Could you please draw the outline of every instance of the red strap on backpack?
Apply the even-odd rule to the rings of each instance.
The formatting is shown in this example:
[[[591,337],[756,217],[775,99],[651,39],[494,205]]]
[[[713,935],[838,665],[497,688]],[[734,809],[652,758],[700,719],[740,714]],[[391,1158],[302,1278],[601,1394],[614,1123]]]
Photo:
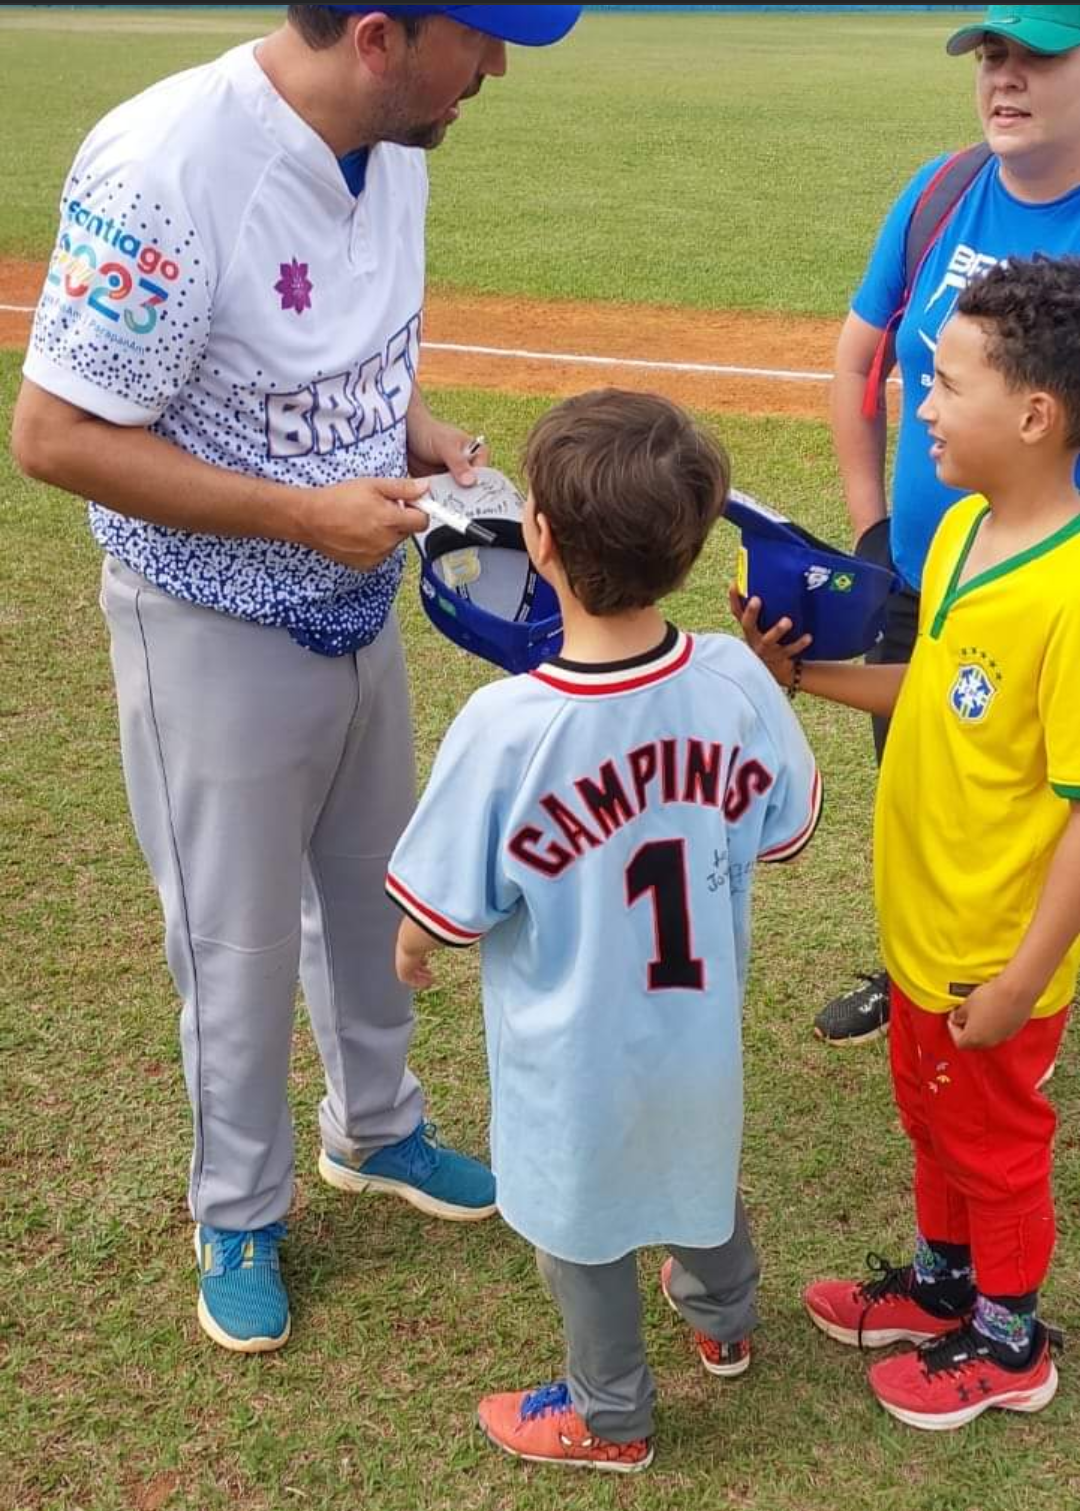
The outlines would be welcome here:
[[[908,306],[914,285],[924,262],[960,201],[991,156],[990,148],[984,141],[952,154],[936,171],[917,200],[908,223],[905,246],[905,287],[900,304],[891,316],[879,340],[865,384],[861,412],[868,421],[874,420],[882,408],[886,376],[895,364],[895,332]]]

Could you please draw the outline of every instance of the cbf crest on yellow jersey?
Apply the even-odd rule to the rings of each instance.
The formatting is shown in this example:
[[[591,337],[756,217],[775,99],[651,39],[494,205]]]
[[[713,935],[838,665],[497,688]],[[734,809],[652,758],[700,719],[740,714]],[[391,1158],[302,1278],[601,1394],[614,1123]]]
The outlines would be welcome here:
[[[1080,800],[1080,515],[1041,543],[964,582],[964,565],[990,506],[975,494],[962,500],[946,514],[933,541],[923,580],[919,638],[893,718],[879,784],[875,828],[875,883],[886,965],[900,989],[926,1009],[946,1013],[973,986],[996,977],[1016,952],[1033,916],[1072,803]],[[1036,1005],[1035,1016],[1051,1016],[1071,1000],[1080,959],[1080,943],[1071,949]]]

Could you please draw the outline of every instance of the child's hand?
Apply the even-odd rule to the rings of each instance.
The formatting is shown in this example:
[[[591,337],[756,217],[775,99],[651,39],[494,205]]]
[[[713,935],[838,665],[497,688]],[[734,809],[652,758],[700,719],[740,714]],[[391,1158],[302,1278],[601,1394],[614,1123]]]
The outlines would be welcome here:
[[[434,977],[428,961],[428,950],[412,945],[405,937],[404,926],[399,932],[395,953],[395,968],[399,981],[415,989],[427,989],[433,985]]]
[[[1027,995],[1017,995],[999,977],[978,987],[948,1015],[948,1029],[957,1048],[964,1050],[991,1048],[1009,1039],[1023,1028],[1030,1018],[1034,1004]]]
[[[747,645],[762,661],[781,687],[791,687],[794,677],[794,662],[811,643],[813,637],[807,633],[792,643],[783,645],[779,644],[792,629],[792,621],[784,616],[766,632],[759,629],[759,618],[762,606],[759,598],[752,597],[744,603],[739,591],[733,584],[729,591],[729,601],[732,613],[741,626]]]

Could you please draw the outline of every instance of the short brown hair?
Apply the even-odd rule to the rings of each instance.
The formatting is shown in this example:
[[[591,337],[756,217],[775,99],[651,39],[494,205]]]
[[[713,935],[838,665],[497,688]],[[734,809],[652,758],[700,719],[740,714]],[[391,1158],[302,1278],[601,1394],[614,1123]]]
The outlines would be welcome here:
[[[541,417],[527,440],[523,467],[538,511],[548,519],[569,586],[588,613],[599,617],[653,604],[682,584],[722,511],[731,483],[727,453],[678,406],[658,395],[605,389],[568,399]]]
[[[327,5],[315,4],[292,4],[287,7],[287,20],[299,33],[308,46],[317,51],[333,47],[344,36],[350,17],[348,13],[342,13]],[[413,17],[405,14],[395,17],[405,29],[407,41],[413,42],[427,20],[427,16]]]

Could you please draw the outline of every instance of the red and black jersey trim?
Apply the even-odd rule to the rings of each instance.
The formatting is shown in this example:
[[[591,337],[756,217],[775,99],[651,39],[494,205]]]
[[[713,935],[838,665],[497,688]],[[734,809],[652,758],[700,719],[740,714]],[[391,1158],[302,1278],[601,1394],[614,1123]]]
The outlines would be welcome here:
[[[545,663],[530,673],[533,678],[559,691],[573,696],[600,697],[624,694],[655,685],[680,672],[690,661],[693,650],[693,638],[669,624],[664,638],[658,647],[640,656],[624,661],[603,664],[574,662],[559,657]]]
[[[815,769],[811,798],[811,810],[808,820],[793,838],[760,854],[759,859],[767,863],[785,862],[795,858],[810,842],[819,824],[823,808],[823,785],[820,772]]]
[[[388,872],[385,883],[385,889],[390,899],[421,928],[441,942],[454,947],[467,947],[479,941],[483,936],[482,932],[471,931],[452,921],[416,897],[400,880]]]

